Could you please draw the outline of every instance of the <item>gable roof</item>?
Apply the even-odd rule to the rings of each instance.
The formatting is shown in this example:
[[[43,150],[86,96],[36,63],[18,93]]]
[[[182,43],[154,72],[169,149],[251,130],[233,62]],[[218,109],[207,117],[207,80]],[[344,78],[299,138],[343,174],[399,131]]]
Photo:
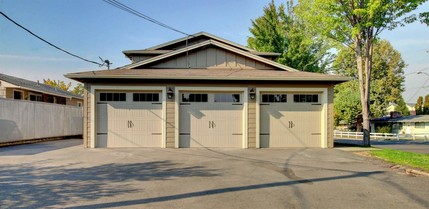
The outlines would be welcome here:
[[[150,54],[165,53],[169,50],[161,50],[159,49],[163,48],[177,44],[181,42],[185,42],[195,38],[206,37],[209,39],[217,41],[234,47],[248,52],[256,55],[263,56],[268,56],[277,57],[281,54],[280,53],[270,52],[259,52],[255,50],[251,49],[247,47],[231,41],[222,38],[206,32],[200,32],[195,34],[181,38],[168,42],[161,44],[142,50],[126,50],[122,52],[128,57],[133,54]]]
[[[0,73],[0,80],[17,86],[23,89],[29,90],[42,93],[69,98],[76,98],[83,99],[83,97],[61,89],[48,85],[37,82],[32,81],[16,77]]]
[[[212,45],[241,55],[258,61],[274,67],[280,69],[288,71],[298,71],[298,70],[265,58],[259,56],[248,52],[243,50],[238,49],[229,45],[219,42],[215,40],[209,40],[196,44],[183,48],[172,51],[138,62],[121,67],[127,69],[131,69],[139,67],[165,59],[176,55],[185,53],[192,50],[205,47]]]

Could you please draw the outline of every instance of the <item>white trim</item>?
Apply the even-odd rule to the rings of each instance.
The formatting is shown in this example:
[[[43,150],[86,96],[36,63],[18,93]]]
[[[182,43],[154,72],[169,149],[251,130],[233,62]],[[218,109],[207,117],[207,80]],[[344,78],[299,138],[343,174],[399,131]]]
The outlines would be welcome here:
[[[176,125],[175,132],[175,148],[179,148],[179,132],[180,128],[179,125],[180,118],[179,120],[180,111],[179,107],[180,101],[180,91],[188,91],[209,92],[215,92],[219,91],[226,92],[241,92],[243,95],[243,123],[242,130],[243,134],[242,143],[242,148],[248,148],[248,87],[204,87],[206,86],[198,87],[179,87],[175,86],[175,125]]]
[[[328,148],[327,134],[328,130],[327,131],[328,119],[328,88],[307,88],[257,88],[256,93],[256,148],[260,148],[260,96],[261,92],[292,92],[296,93],[315,92],[321,92],[321,97],[320,101],[322,105],[321,118],[321,148]]]
[[[91,90],[91,96],[90,94],[91,104],[91,116],[90,121],[91,125],[90,132],[91,130],[90,139],[90,148],[95,148],[95,140],[97,137],[96,128],[95,130],[96,102],[96,92],[102,90],[124,90],[131,91],[136,90],[134,91],[145,90],[150,90],[161,91],[162,105],[162,113],[163,117],[162,128],[162,148],[166,148],[166,129],[167,125],[166,116],[166,87],[164,86],[104,86],[97,85],[93,86],[90,86]]]

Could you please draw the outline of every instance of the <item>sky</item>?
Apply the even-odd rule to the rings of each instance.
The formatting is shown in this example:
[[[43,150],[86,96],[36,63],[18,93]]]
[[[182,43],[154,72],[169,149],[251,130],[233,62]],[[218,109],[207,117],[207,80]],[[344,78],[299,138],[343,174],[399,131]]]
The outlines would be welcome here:
[[[11,18],[31,31],[52,43],[70,52],[90,60],[100,62],[99,57],[106,59],[113,63],[112,68],[118,67],[131,63],[123,54],[122,50],[143,49],[183,37],[184,35],[164,28],[118,9],[100,0],[0,0],[0,10]],[[251,20],[263,15],[263,6],[268,5],[270,0],[155,0],[118,0],[122,3],[146,15],[189,34],[193,34],[204,31],[243,45],[247,45],[247,39],[250,35]],[[64,53],[39,40],[7,20],[0,15],[0,73],[11,75],[35,81],[47,79],[63,80],[67,82],[72,82],[62,75],[74,72],[107,69],[91,63],[85,62]],[[424,96],[429,93],[429,27],[418,22],[390,31],[385,31],[381,34],[381,38],[386,39],[400,52],[407,65],[405,72],[406,79],[403,97],[407,103],[415,103],[418,96]],[[420,6],[418,11],[429,11],[429,1]],[[277,0],[276,4],[284,2]],[[425,73],[417,74],[420,70]]]

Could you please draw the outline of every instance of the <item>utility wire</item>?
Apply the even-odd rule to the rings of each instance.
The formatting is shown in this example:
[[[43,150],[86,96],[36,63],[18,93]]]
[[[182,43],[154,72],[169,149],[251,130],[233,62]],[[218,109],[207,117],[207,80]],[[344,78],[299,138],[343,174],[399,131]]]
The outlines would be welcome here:
[[[193,36],[189,34],[172,27],[165,24],[142,13],[131,8],[123,4],[116,0],[102,0],[105,2],[115,7],[127,12],[144,19],[158,25],[171,30],[182,34],[188,36]]]
[[[51,43],[37,35],[31,31],[13,20],[7,16],[7,15],[0,11],[0,14],[4,16],[7,19],[16,25],[29,33],[42,41],[59,50],[65,53],[82,60],[87,62],[99,65],[100,67],[104,65],[104,63],[102,64],[95,61],[89,60],[74,54],[67,51]]]

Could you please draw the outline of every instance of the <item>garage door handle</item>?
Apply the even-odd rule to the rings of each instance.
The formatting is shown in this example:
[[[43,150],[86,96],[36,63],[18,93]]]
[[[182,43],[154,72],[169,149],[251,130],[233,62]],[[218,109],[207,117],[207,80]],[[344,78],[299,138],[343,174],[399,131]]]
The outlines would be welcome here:
[[[134,125],[132,121],[130,120],[128,120],[128,128],[132,128]]]

